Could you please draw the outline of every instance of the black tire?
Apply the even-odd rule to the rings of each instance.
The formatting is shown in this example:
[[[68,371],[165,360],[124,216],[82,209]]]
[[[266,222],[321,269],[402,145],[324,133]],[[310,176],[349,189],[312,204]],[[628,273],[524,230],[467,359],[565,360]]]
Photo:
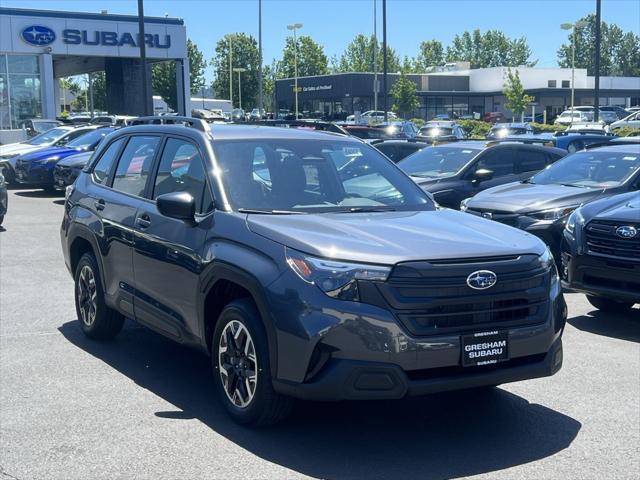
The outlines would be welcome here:
[[[267,336],[259,314],[253,302],[248,299],[239,299],[228,304],[219,316],[213,336],[211,357],[215,384],[220,400],[231,417],[239,424],[255,426],[272,425],[280,421],[290,413],[294,402],[292,398],[283,396],[274,391],[271,380],[271,374]],[[254,393],[250,392],[249,373],[251,366],[250,355],[240,358],[231,359],[232,353],[225,355],[225,351],[231,351],[229,344],[221,346],[221,339],[223,332],[227,335],[239,323],[247,330],[249,341],[253,341],[253,348],[256,370]],[[239,407],[231,397],[240,390],[240,384],[247,395],[242,394],[248,399],[247,404]],[[232,373],[225,375],[220,367],[220,352],[223,347],[225,363]],[[246,351],[247,338],[243,329],[243,337],[234,339],[244,343],[235,351]],[[234,394],[229,394],[225,384],[225,376],[228,385],[236,385],[232,382],[238,381],[238,388],[229,387],[234,390]],[[237,401],[245,401],[238,395]],[[236,368],[230,364],[237,361]]]
[[[86,336],[95,339],[110,339],[116,336],[121,330],[124,323],[124,317],[120,314],[106,305],[104,299],[104,292],[96,259],[92,253],[85,253],[79,260],[74,276],[75,284],[75,302],[78,319],[82,330]]]
[[[614,300],[609,298],[587,295],[587,299],[591,305],[599,310],[607,312],[616,313],[624,313],[633,307],[633,302],[622,302]]]

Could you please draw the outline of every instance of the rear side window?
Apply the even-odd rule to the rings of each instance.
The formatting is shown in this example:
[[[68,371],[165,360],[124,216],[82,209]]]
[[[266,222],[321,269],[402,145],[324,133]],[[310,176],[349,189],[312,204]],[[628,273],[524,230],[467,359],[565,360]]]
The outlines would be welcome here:
[[[116,190],[136,196],[142,196],[153,160],[160,142],[160,137],[154,136],[132,136],[127,144],[119,160],[112,187]]]
[[[476,169],[486,169],[494,171],[494,177],[506,176],[515,173],[514,162],[511,148],[505,148],[503,149],[491,149],[483,155],[477,165]]]
[[[93,170],[93,178],[96,183],[105,185],[107,181],[113,164],[117,154],[119,151],[124,141],[124,138],[120,138],[110,144],[103,153]]]
[[[207,185],[205,172],[201,155],[197,147],[190,142],[184,140],[169,138],[166,143],[161,159],[155,182],[153,197],[155,199],[160,195],[175,192],[187,192],[195,199],[196,209],[200,214],[210,211],[213,206],[213,201]]]
[[[525,149],[517,152],[520,173],[534,172],[544,169],[549,162],[549,157],[546,152],[534,150]]]

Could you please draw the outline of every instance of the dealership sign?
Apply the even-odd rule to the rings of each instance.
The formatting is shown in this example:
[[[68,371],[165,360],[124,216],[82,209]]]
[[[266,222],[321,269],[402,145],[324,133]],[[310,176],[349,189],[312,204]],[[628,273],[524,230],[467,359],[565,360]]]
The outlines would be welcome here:
[[[308,86],[302,87],[302,91],[305,92],[309,91],[309,92],[326,90],[330,90],[332,89],[332,85],[318,85],[316,86]]]
[[[127,32],[121,33],[110,31],[94,31],[75,29],[64,29],[62,32],[62,42],[69,45],[108,46],[125,46],[138,47],[140,43],[140,35]],[[34,46],[47,46],[53,43],[56,39],[56,35],[54,31],[48,27],[36,25],[25,27],[21,32],[20,37],[27,43]],[[144,41],[148,48],[170,49],[171,45],[171,35],[165,35],[162,36],[157,34],[144,34]]]

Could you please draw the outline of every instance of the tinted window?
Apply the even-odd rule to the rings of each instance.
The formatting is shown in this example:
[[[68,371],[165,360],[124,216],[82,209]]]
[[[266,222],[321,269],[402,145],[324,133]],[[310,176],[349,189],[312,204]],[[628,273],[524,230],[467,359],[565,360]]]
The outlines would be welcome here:
[[[473,148],[467,148],[447,147],[443,146],[441,147],[428,147],[410,156],[398,163],[398,164],[404,171],[413,176],[430,178],[450,176],[455,174],[478,154],[482,150]]]
[[[396,145],[382,144],[380,145],[375,145],[378,149],[395,163],[400,159],[399,147]]]
[[[66,146],[72,148],[85,149],[93,146],[98,144],[102,138],[113,131],[115,130],[111,128],[102,128],[94,130],[88,132],[88,134],[85,130],[84,134],[72,141],[68,142]]]
[[[232,206],[237,209],[290,210],[309,212],[340,211],[345,212],[367,209],[425,210],[434,208],[428,198],[416,185],[392,165],[376,149],[360,143],[329,140],[308,140],[271,139],[262,141],[219,141],[214,144],[217,159],[222,170],[222,180]]]
[[[55,141],[59,139],[69,132],[69,128],[54,128],[43,133],[31,139],[28,143],[32,145],[40,145],[50,143]]]
[[[542,151],[532,150],[519,150],[517,154],[519,166],[519,170],[521,173],[528,172],[533,172],[541,170],[546,167],[549,158],[547,153]]]
[[[213,204],[211,195],[206,183],[206,177],[201,156],[196,146],[187,141],[170,138],[166,142],[155,181],[153,197],[155,199],[160,195],[173,192],[188,192],[195,200],[196,210],[201,213],[211,210]]]
[[[476,170],[479,169],[486,169],[494,171],[494,177],[499,177],[513,174],[515,171],[513,155],[511,148],[503,148],[501,149],[491,149],[483,155],[477,164]]]
[[[119,160],[115,176],[113,182],[113,188],[122,192],[138,196],[143,194],[151,165],[159,143],[159,137],[153,136],[132,136],[129,141]]]
[[[94,168],[93,173],[94,182],[105,185],[117,154],[124,140],[122,137],[109,145]]]

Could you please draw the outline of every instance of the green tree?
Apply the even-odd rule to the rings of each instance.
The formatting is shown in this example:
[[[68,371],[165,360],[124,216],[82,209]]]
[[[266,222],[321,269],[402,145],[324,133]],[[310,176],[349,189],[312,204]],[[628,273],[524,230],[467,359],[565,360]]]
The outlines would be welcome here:
[[[469,61],[472,68],[482,68],[500,66],[535,66],[537,60],[531,60],[531,51],[524,37],[513,39],[506,36],[503,32],[496,30],[489,30],[482,34],[479,28],[471,32],[466,31],[461,35],[456,35],[446,50],[446,61],[450,62],[457,61]]]
[[[373,36],[367,37],[362,34],[358,34],[347,46],[340,58],[336,61],[332,61],[335,72],[374,72],[374,46],[376,45]],[[397,72],[401,70],[402,66],[402,62],[394,49],[389,46],[387,47],[388,55],[388,72]],[[383,69],[383,54],[382,43],[378,42],[376,53],[376,59],[377,71],[381,72]]]
[[[507,80],[504,85],[503,94],[506,100],[505,106],[516,115],[522,115],[528,106],[535,98],[526,93],[520,79],[518,70],[511,70],[509,67],[507,74]]]
[[[605,22],[601,22],[601,52],[600,75],[611,75],[634,76],[640,75],[640,37],[632,32],[625,32],[615,24],[610,25]],[[588,75],[595,75],[595,34],[596,20],[595,15],[591,14],[579,19],[576,23],[583,24],[575,30],[575,68],[586,68]],[[568,41],[560,47],[557,53],[558,63],[561,67],[570,68],[572,64],[572,43],[574,39],[574,33],[572,29],[568,34]]]
[[[100,71],[92,73],[93,95],[93,103],[95,111],[107,111],[106,98],[106,76],[104,71]]]
[[[297,37],[297,53],[295,51],[294,38],[291,36],[286,39],[282,60],[277,65],[278,78],[291,78],[295,76],[295,55],[297,54],[297,68],[299,77],[308,76],[329,74],[328,59],[324,52],[323,47],[317,43],[309,36],[303,36]]]
[[[152,90],[154,94],[162,97],[163,99],[172,110],[177,110],[176,65],[174,61],[167,61],[152,65]],[[189,61],[190,87],[190,94],[196,94],[204,86],[205,82],[204,74],[206,66],[206,62],[202,53],[198,48],[196,44],[189,40],[187,41],[187,53]]]
[[[215,50],[215,56],[211,62],[214,68],[215,78],[213,87],[217,98],[230,98],[229,89],[230,84],[229,77],[229,46],[231,42],[232,68],[243,68],[247,70],[241,74],[242,103],[244,107],[256,105],[258,93],[259,52],[256,39],[252,36],[242,33],[226,34],[222,39],[217,42]],[[233,71],[232,81],[234,106],[239,106],[238,85],[238,74]]]
[[[392,109],[397,112],[402,117],[409,115],[415,111],[419,106],[419,101],[416,94],[416,84],[408,78],[404,72],[401,72],[400,76],[393,85],[390,91],[390,94],[393,100]]]
[[[274,60],[271,65],[264,65],[262,70],[263,72],[263,84],[264,106],[266,111],[276,111],[275,98],[275,82],[277,78],[277,62]]]
[[[445,62],[444,48],[441,42],[437,40],[422,41],[419,48],[420,51],[415,61],[417,69],[423,72],[429,67],[441,65]]]

